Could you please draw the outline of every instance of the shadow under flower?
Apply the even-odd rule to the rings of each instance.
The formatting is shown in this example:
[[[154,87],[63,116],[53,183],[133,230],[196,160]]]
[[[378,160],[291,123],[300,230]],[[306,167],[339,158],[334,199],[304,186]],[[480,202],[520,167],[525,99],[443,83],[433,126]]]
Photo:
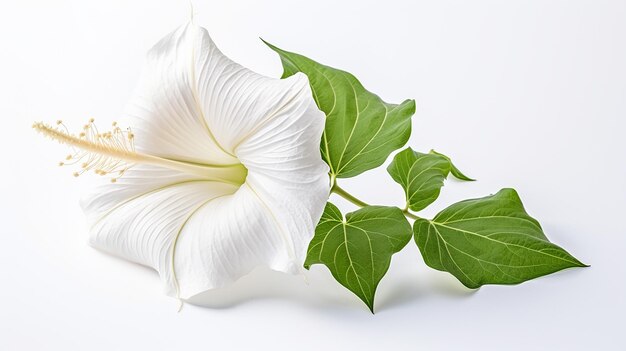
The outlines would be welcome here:
[[[308,272],[300,276],[293,276],[263,268],[257,268],[249,274],[241,278],[232,284],[223,288],[206,291],[188,299],[184,302],[197,306],[215,309],[224,309],[231,308],[261,300],[291,301],[318,310],[338,310],[345,309],[360,311],[360,302],[347,291],[342,294],[337,294],[337,287],[330,284],[335,282],[315,273],[327,273],[325,272]]]

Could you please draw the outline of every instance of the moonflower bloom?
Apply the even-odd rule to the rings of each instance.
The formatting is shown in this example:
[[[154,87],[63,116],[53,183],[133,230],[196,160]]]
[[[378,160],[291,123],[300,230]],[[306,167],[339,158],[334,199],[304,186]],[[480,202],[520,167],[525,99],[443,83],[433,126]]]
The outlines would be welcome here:
[[[232,282],[258,266],[267,266],[276,271],[296,273],[301,270],[307,247],[325,205],[329,192],[328,166],[322,161],[319,146],[326,116],[315,105],[306,75],[298,74],[286,79],[277,79],[261,76],[235,63],[221,53],[205,29],[189,23],[163,38],[148,52],[146,67],[126,113],[133,131],[123,130],[114,123],[111,132],[99,132],[91,119],[80,134],[71,134],[60,120],[57,127],[37,122],[33,127],[44,134],[76,148],[64,163],[77,163],[80,170],[76,176],[88,170],[113,175],[112,183],[101,186],[81,201],[90,225],[90,244],[98,249],[153,268],[159,273],[168,295],[185,299],[209,289],[220,287]]]

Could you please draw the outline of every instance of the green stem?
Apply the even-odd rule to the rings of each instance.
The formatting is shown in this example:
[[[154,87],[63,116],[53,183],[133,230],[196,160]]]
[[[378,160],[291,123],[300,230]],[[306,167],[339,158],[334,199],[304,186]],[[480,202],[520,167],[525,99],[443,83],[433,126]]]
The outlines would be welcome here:
[[[405,216],[414,220],[422,219],[422,218],[415,215],[409,212],[408,209],[406,210],[404,210],[403,213]]]
[[[370,205],[357,198],[339,186],[333,178],[331,192],[336,194],[347,200],[353,204],[359,207],[365,207]],[[415,220],[422,219],[408,211],[408,207],[401,211],[406,217]]]
[[[335,183],[330,191],[342,197],[355,205],[361,207],[365,207],[370,205],[360,200],[349,193],[340,187]]]

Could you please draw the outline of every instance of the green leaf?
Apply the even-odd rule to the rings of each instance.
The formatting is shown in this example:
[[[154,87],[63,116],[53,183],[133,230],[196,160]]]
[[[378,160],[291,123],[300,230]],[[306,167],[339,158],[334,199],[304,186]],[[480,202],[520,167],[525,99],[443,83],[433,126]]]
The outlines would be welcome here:
[[[432,221],[421,219],[415,221],[413,230],[416,242],[427,265],[435,269],[449,272],[469,288],[477,288],[485,284],[516,284],[570,267],[582,267],[586,266],[562,248],[548,241],[538,222],[527,214],[516,191],[512,189],[503,189],[496,194],[482,198],[461,201],[443,210]]]
[[[387,169],[392,178],[403,187],[406,197],[406,203],[409,209],[415,211],[419,211],[425,208],[437,199],[439,195],[445,179],[451,173],[456,177],[463,180],[472,180],[460,172],[452,163],[448,157],[433,150],[428,154],[419,153],[407,148],[397,154]]]
[[[451,168],[451,174],[456,178],[460,180],[469,181],[475,181],[475,179],[473,179],[463,174],[451,161],[449,157],[434,150],[430,150],[430,153],[433,154],[445,157],[450,162]]]
[[[388,270],[392,255],[402,249],[411,239],[411,227],[400,209],[395,207],[367,206],[346,215],[345,220],[340,210],[336,206],[329,202],[316,229],[314,237],[309,245],[307,256],[304,266],[309,269],[311,265],[320,263],[327,266],[335,279],[342,285],[358,296],[369,308],[373,313],[375,292],[378,284]]]
[[[329,166],[331,175],[340,178],[352,177],[383,164],[391,152],[403,146],[407,141],[411,133],[411,117],[415,112],[415,101],[407,100],[398,105],[384,102],[380,97],[366,90],[354,76],[347,72],[323,65],[301,55],[285,51],[265,42],[272,49],[279,54],[284,69],[283,78],[288,77],[298,72],[304,72],[308,77],[317,106],[327,115],[326,124],[321,143],[322,156]]]

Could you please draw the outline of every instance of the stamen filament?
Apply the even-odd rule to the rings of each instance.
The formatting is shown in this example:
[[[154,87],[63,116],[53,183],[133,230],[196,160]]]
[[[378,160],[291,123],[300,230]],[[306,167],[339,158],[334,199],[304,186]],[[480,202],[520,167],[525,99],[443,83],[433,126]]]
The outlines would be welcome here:
[[[244,182],[247,175],[247,169],[242,164],[226,165],[208,165],[170,159],[137,152],[134,146],[134,135],[130,130],[122,131],[114,121],[113,126],[113,132],[99,133],[92,118],[78,136],[69,133],[62,121],[57,121],[57,128],[51,126],[41,122],[37,122],[32,125],[35,130],[52,139],[75,148],[74,153],[67,156],[64,161],[59,163],[60,166],[77,164],[81,167],[73,176],[79,176],[92,168],[98,175],[116,174],[110,181],[114,182],[120,177],[131,167],[136,164],[146,164],[159,166],[195,175],[208,180],[215,180],[229,183],[239,186]]]

